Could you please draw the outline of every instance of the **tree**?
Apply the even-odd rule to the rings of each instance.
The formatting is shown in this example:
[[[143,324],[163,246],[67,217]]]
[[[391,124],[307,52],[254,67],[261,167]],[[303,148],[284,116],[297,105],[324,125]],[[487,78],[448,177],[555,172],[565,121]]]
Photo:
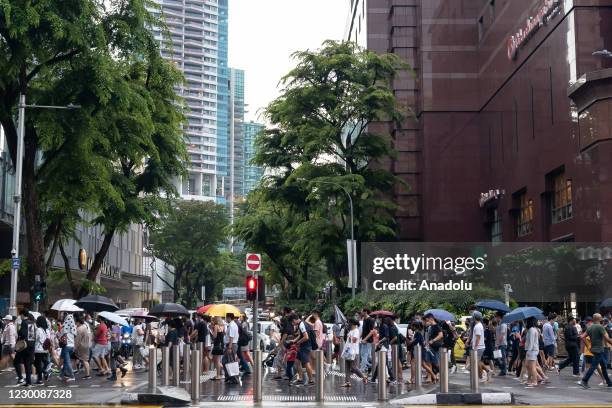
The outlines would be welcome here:
[[[208,295],[214,295],[225,281],[240,270],[236,261],[221,249],[227,241],[229,224],[227,210],[224,206],[210,202],[190,201],[173,201],[168,214],[162,217],[157,226],[152,229],[150,235],[150,248],[154,256],[169,264],[174,266],[173,281],[165,283],[172,288],[175,302],[182,301],[189,305],[193,305],[199,296],[201,286],[206,284]]]
[[[271,258],[282,275],[290,282],[300,276],[308,283],[308,272],[323,267],[331,274],[338,287],[346,287],[344,280],[348,273],[345,241],[350,235],[349,204],[345,190],[354,202],[355,236],[357,240],[386,240],[395,238],[394,212],[397,207],[390,202],[389,197],[400,180],[385,167],[385,163],[394,153],[390,135],[375,131],[372,125],[379,121],[401,120],[407,110],[397,105],[391,83],[397,72],[408,67],[394,54],[379,54],[363,49],[352,43],[326,41],[320,50],[294,53],[298,65],[281,80],[285,87],[280,96],[267,107],[265,113],[271,125],[257,139],[254,163],[269,169],[258,190],[250,195],[246,213],[236,226],[236,233],[249,247],[260,248]]]
[[[30,283],[36,274],[44,278],[58,248],[63,253],[63,244],[72,237],[76,224],[89,221],[82,215],[93,215],[93,222],[104,226],[104,242],[81,286],[74,282],[67,267],[67,277],[75,296],[85,294],[95,279],[114,233],[122,231],[131,222],[149,222],[153,209],[158,209],[156,197],[162,190],[172,195],[173,189],[170,180],[180,174],[184,167],[182,161],[186,156],[181,136],[180,125],[182,120],[181,105],[172,88],[181,82],[179,70],[161,58],[157,44],[149,28],[158,23],[146,9],[144,0],[118,0],[107,2],[92,0],[44,0],[33,2],[18,0],[0,0],[0,121],[5,131],[11,159],[15,162],[17,140],[16,111],[19,94],[25,94],[29,103],[47,105],[80,105],[81,109],[70,111],[28,110],[26,115],[22,202],[26,224],[28,273]]]

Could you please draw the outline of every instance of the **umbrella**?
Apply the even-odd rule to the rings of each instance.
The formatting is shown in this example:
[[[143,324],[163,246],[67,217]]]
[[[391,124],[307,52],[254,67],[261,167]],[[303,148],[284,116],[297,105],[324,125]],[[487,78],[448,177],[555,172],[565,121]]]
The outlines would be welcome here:
[[[496,300],[491,300],[487,299],[485,300],[481,300],[476,303],[475,306],[482,309],[488,309],[498,311],[505,313],[507,313],[511,311],[510,307],[509,307],[504,303],[500,301]]]
[[[341,310],[337,305],[334,305],[334,323],[337,324],[346,325],[347,321],[346,317],[345,316]]]
[[[456,321],[455,316],[451,313],[445,310],[441,309],[430,309],[426,311],[425,311],[423,315],[425,316],[429,314],[433,315],[434,319],[441,321]]]
[[[605,300],[600,304],[600,308],[604,309],[611,308],[612,308],[612,298],[609,298]]]
[[[91,294],[93,295],[88,295],[78,300],[75,305],[80,307],[88,311],[93,311],[97,312],[106,311],[117,311],[119,308],[112,300],[104,296]]]
[[[132,318],[136,318],[143,319],[147,322],[156,320],[160,320],[157,317],[146,314],[144,311],[137,311],[132,314],[131,315]]]
[[[83,311],[83,309],[75,305],[76,300],[72,299],[61,299],[57,301],[52,305],[51,309],[54,310],[62,312],[76,312]]]
[[[370,316],[391,317],[395,316],[396,315],[392,312],[384,310],[377,310],[379,311],[374,311],[370,313]]]
[[[33,311],[30,311],[29,314],[35,319],[33,320],[39,319],[37,318],[41,316],[41,313]]]
[[[206,314],[207,310],[215,304],[209,304],[200,307],[196,310],[198,314]]]
[[[536,318],[538,320],[543,320],[547,318],[543,315],[543,311],[536,307],[520,307],[513,310],[507,314],[503,317],[502,322],[507,323],[511,323],[517,321],[526,319],[532,317]]]
[[[164,303],[156,305],[149,310],[149,315],[156,316],[173,316],[184,315],[189,316],[190,314],[188,310],[183,306],[179,304],[173,303]]]
[[[215,304],[206,310],[206,315],[214,316],[225,317],[228,313],[232,313],[235,317],[241,315],[240,310],[236,307],[230,304]]]
[[[98,314],[98,316],[99,316],[114,323],[124,326],[129,326],[129,323],[122,317],[114,313],[107,311],[103,311]]]

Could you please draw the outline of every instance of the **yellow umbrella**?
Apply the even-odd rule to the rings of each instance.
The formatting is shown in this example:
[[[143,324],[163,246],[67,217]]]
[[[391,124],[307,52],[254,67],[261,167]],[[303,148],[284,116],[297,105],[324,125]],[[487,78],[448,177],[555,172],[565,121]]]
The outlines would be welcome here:
[[[241,314],[240,310],[236,307],[230,304],[214,304],[206,310],[206,314],[211,316],[215,316],[224,317],[229,313],[231,313],[235,316],[239,316]]]

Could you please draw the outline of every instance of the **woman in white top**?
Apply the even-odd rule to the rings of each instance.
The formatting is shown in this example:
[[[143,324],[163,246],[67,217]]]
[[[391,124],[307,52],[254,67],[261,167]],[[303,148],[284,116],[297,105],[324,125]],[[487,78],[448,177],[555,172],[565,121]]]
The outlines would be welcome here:
[[[45,342],[49,340],[48,344],[50,348],[50,331],[44,316],[39,316],[36,320],[36,324],[34,356],[34,365],[36,370],[37,378],[36,384],[43,384],[43,376],[45,381],[48,379],[47,367],[49,351],[45,347]]]
[[[345,383],[341,386],[346,387],[351,387],[350,377],[351,372],[359,376],[366,385],[368,381],[367,376],[362,373],[359,368],[358,362],[360,338],[359,331],[359,323],[354,319],[350,319],[348,322],[348,332],[346,340],[345,349],[343,352],[344,357],[349,352],[353,357],[351,360],[345,359]]]
[[[527,382],[527,387],[537,386],[538,382],[537,371],[536,364],[537,366],[537,359],[539,352],[539,333],[536,327],[536,319],[532,317],[526,320],[526,326],[527,330],[525,342],[526,360],[528,377]]]

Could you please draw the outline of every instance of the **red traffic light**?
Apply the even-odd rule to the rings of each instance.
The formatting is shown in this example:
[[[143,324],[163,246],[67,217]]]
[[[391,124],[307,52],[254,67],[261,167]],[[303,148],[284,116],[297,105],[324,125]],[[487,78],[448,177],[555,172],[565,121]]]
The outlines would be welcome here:
[[[257,278],[253,276],[248,276],[246,282],[246,292],[247,300],[256,300],[257,294]]]

